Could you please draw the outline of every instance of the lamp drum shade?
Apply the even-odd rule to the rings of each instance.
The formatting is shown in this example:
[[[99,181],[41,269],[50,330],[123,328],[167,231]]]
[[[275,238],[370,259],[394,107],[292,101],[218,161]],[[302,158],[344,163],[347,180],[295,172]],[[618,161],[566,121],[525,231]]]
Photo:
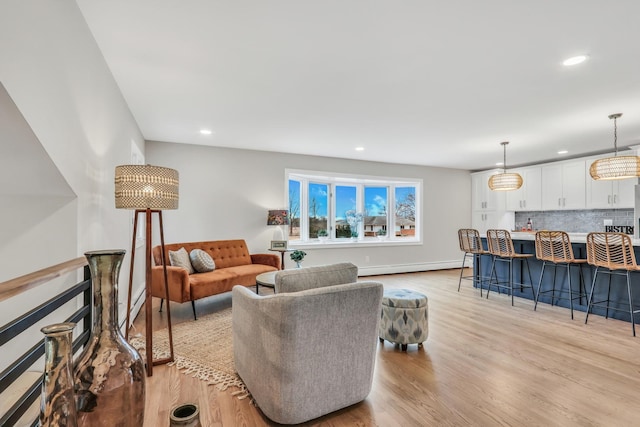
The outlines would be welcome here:
[[[616,156],[614,157],[604,158],[594,161],[590,167],[590,175],[595,180],[611,180],[633,178],[640,176],[640,157],[636,156]]]
[[[494,191],[510,191],[519,189],[523,185],[523,180],[521,176],[517,173],[508,173],[507,172],[496,174],[491,176],[488,182],[489,188]]]
[[[179,196],[179,176],[176,170],[164,167],[149,165],[120,165],[115,168],[115,203],[117,209],[139,209],[172,210],[178,208]]]
[[[288,210],[269,210],[268,212],[267,225],[289,225],[289,214]]]

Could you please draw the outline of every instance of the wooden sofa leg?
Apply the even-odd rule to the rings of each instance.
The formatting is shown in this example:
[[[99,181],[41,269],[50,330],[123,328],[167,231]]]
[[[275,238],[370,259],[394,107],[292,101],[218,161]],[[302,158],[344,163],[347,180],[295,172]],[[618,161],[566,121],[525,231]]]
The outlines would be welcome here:
[[[160,308],[159,307],[159,312],[162,312],[163,305],[164,299],[161,299]]]
[[[194,319],[195,320],[197,320],[195,304],[195,301],[192,300],[191,302],[193,311]]]

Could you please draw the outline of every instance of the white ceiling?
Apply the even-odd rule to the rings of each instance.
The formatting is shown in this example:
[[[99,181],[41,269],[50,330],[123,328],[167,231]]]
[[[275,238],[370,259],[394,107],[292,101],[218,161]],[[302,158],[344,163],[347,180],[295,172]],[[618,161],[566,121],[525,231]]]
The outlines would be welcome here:
[[[232,0],[76,0],[146,139],[152,140],[458,168],[476,170],[490,168],[504,156],[500,142],[508,139],[507,161],[510,166],[559,159],[558,150],[569,150],[569,156],[613,150],[613,123],[607,115],[621,111],[624,115],[618,122],[618,146],[640,145],[640,0],[521,0],[409,0]],[[562,60],[586,52],[590,60],[572,68],[562,67]],[[200,135],[200,128],[212,129],[212,136]]]

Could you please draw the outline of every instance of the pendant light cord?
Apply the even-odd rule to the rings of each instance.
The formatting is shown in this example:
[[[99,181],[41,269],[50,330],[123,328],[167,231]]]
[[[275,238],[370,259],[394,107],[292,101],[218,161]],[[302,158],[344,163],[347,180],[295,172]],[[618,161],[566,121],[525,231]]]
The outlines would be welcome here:
[[[614,142],[615,156],[617,157],[618,152],[617,143],[617,117],[614,117]]]
[[[509,142],[505,142],[501,143],[503,146],[503,173],[506,173],[507,169],[506,156],[506,147],[508,143]]]
[[[609,115],[609,119],[613,119],[614,121],[614,151],[615,149],[614,157],[617,157],[618,152],[617,141],[617,119],[622,116],[622,113],[615,113],[617,114],[613,114]]]

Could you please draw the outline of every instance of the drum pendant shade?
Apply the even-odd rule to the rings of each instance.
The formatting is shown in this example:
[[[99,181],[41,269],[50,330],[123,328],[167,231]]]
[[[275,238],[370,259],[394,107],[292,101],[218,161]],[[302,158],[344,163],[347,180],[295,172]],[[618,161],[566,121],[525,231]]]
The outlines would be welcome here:
[[[498,174],[492,175],[489,180],[488,183],[489,188],[494,191],[511,191],[519,189],[523,185],[523,180],[521,176],[517,173],[507,173],[506,168],[506,146],[510,143],[507,141],[500,143],[503,147],[504,158],[503,165],[503,172]]]
[[[636,156],[618,156],[617,141],[617,119],[623,115],[620,113],[609,115],[609,119],[614,119],[614,146],[615,152],[615,156],[596,160],[590,167],[590,175],[595,180],[614,180],[640,177],[640,157]]]
[[[117,209],[138,209],[171,210],[177,209],[179,200],[179,177],[177,171],[169,168],[149,165],[122,165],[115,168],[115,203]]]

